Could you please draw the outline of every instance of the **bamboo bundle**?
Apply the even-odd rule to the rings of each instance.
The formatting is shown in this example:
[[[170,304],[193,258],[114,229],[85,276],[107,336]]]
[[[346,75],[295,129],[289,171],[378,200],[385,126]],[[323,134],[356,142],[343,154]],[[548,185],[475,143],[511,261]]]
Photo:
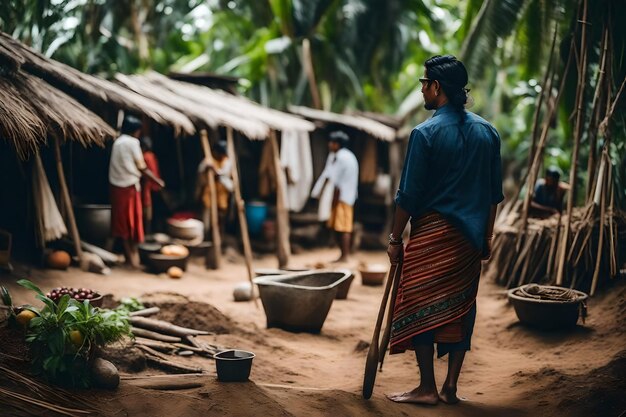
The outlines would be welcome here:
[[[554,285],[556,281],[557,263],[561,257],[559,243],[562,236],[563,224],[557,216],[546,219],[529,219],[524,241],[518,253],[516,251],[517,237],[521,219],[515,218],[512,224],[500,224],[495,227],[492,258],[487,266],[486,274],[494,279],[496,283],[511,288],[530,283],[538,283]],[[618,211],[609,203],[608,208],[603,211],[596,205],[591,205],[584,208],[575,208],[571,219],[572,239],[567,253],[563,255],[568,279],[565,284],[569,286],[592,294],[607,277],[614,278],[620,273],[619,242],[618,236],[626,233],[626,212]]]

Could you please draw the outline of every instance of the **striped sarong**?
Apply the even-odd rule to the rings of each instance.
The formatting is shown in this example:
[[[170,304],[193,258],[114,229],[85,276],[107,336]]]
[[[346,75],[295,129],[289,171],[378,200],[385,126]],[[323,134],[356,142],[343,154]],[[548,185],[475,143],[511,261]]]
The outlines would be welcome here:
[[[439,213],[430,212],[411,222],[411,237],[405,249],[403,268],[395,303],[392,326],[390,354],[400,353],[413,348],[411,341],[413,337],[424,332],[435,329],[435,341],[439,343],[453,343],[462,341],[464,336],[463,318],[475,303],[481,268],[481,252],[469,243],[466,237]]]

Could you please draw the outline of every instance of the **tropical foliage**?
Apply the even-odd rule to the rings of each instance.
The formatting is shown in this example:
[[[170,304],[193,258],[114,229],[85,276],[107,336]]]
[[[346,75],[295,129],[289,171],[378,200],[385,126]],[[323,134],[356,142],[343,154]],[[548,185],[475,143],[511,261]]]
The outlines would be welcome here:
[[[37,315],[28,322],[26,340],[30,346],[35,371],[45,376],[48,380],[57,384],[78,387],[88,387],[91,383],[91,363],[96,347],[101,347],[130,335],[130,326],[126,312],[95,308],[86,299],[82,304],[65,293],[56,304],[31,282],[23,279],[17,283],[35,292],[37,299],[45,304],[41,309],[31,308]]]

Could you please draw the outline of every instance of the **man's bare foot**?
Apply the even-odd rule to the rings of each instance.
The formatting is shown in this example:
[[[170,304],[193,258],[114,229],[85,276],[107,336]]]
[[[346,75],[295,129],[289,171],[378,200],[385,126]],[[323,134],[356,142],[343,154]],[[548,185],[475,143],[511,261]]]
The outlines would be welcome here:
[[[348,257],[341,257],[337,259],[332,261],[331,263],[346,263],[350,260],[349,259]]]
[[[429,405],[435,405],[439,402],[439,397],[435,390],[426,390],[418,387],[413,390],[409,392],[388,394],[387,398],[395,402],[406,403]]]
[[[439,399],[443,402],[447,404],[456,404],[462,401],[466,401],[466,399],[462,397],[458,397],[456,394],[456,388],[448,387],[443,386],[439,394]]]

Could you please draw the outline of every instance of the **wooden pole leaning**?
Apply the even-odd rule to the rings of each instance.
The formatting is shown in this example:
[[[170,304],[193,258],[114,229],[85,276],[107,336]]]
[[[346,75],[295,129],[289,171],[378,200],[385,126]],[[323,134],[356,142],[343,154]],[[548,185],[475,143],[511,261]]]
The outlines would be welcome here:
[[[62,198],[67,209],[67,213],[69,222],[70,230],[75,249],[80,265],[84,265],[83,258],[84,258],[78,229],[76,223],[74,212],[65,177],[60,148],[60,139],[55,136],[54,141],[56,165]]]
[[[221,237],[219,227],[219,219],[217,203],[217,194],[215,178],[211,169],[208,169],[206,174],[209,188],[210,198],[210,218],[213,246],[215,264],[215,268],[219,269],[221,265]],[[200,133],[201,142],[205,158],[213,167],[214,161],[209,144],[207,131],[203,128]]]
[[[275,169],[277,185],[276,189],[277,207],[277,252],[279,268],[285,268],[288,264],[291,253],[289,241],[290,230],[289,229],[289,223],[288,210],[286,206],[286,191],[283,186],[286,182],[284,173],[281,167],[280,161],[278,144],[275,131],[271,129],[269,139],[272,150],[274,167]]]
[[[384,291],[375,326],[366,361],[362,391],[363,398],[367,399],[371,398],[375,381],[377,368],[380,358],[380,351],[379,346],[381,329],[389,297],[398,269],[402,269],[401,264],[392,264],[388,273]]]
[[[238,218],[240,226],[241,237],[243,242],[244,254],[248,275],[252,290],[253,289],[254,289],[253,279],[254,276],[252,264],[252,253],[247,222],[245,211],[244,201],[242,198],[239,177],[238,164],[234,146],[233,131],[231,127],[227,127],[227,153],[232,163],[232,175],[235,197],[235,203],[237,207]],[[252,297],[257,305],[258,307],[258,303],[254,294],[254,290],[252,292]]]

